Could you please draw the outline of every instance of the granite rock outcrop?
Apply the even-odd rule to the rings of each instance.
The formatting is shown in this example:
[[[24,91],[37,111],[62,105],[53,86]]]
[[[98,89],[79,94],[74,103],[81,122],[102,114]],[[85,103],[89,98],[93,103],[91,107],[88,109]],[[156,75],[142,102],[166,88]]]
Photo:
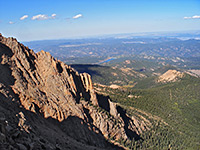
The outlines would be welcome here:
[[[41,51],[37,53],[20,43],[15,38],[6,38],[0,35],[0,62],[1,106],[1,112],[3,112],[3,119],[0,118],[1,130],[0,142],[5,144],[3,148],[11,147],[25,149],[31,149],[44,147],[48,149],[64,149],[69,148],[74,149],[116,149],[114,148],[121,149],[121,147],[111,144],[121,140],[125,141],[134,139],[139,141],[142,132],[148,129],[151,124],[146,120],[141,121],[126,114],[126,113],[121,107],[114,103],[107,97],[97,94],[94,89],[90,75],[86,73],[78,74],[78,72],[69,66],[54,58],[47,52]],[[11,130],[7,130],[8,126],[20,134],[13,139],[12,137],[15,132],[11,132]],[[29,139],[27,144],[22,141],[25,137]],[[11,107],[12,110],[4,108]],[[10,113],[9,117],[5,116]]]
[[[175,70],[169,70],[160,76],[158,78],[157,82],[165,83],[170,82],[174,82],[178,80],[179,79],[183,78],[184,74],[185,73]]]

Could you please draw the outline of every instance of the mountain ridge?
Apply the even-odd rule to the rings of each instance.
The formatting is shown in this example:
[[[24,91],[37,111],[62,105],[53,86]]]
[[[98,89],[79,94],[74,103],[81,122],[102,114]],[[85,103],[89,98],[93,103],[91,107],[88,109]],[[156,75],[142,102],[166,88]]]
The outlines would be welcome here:
[[[90,75],[86,73],[79,74],[74,69],[60,61],[55,59],[47,52],[42,51],[37,53],[20,43],[15,38],[6,38],[0,35],[0,54],[1,85],[3,91],[2,103],[6,102],[5,107],[8,107],[7,102],[10,106],[13,103],[17,103],[17,106],[13,105],[14,109],[18,110],[14,114],[8,110],[6,112],[16,116],[13,126],[21,131],[29,137],[29,143],[25,145],[20,139],[18,145],[16,146],[16,142],[8,139],[13,135],[7,130],[8,134],[2,133],[7,139],[3,142],[4,148],[12,147],[24,147],[28,148],[33,143],[33,149],[37,147],[42,147],[41,142],[32,142],[36,139],[30,137],[32,135],[36,136],[41,135],[41,138],[44,138],[47,144],[43,144],[43,147],[50,145],[51,149],[56,148],[50,143],[57,143],[57,140],[45,137],[58,127],[62,132],[62,136],[68,138],[66,139],[72,138],[73,143],[79,142],[77,149],[82,149],[84,148],[93,149],[92,147],[107,149],[113,149],[113,147],[120,147],[109,143],[105,140],[113,139],[109,142],[115,143],[121,140],[124,141],[139,140],[140,138],[139,134],[149,129],[151,125],[148,120],[143,120],[142,118],[136,119],[131,117],[126,114],[126,111],[106,97],[95,92],[92,83]],[[63,144],[61,139],[60,142],[60,149],[66,148],[70,146],[72,148],[76,146],[76,144]],[[36,126],[42,126],[38,123],[35,125],[34,122],[41,122],[40,121],[47,125],[48,130],[43,127],[39,130]],[[6,128],[4,124],[7,119],[6,115],[3,111],[4,117],[2,125]],[[30,121],[30,112],[35,121]],[[49,131],[43,134],[41,129]],[[8,100],[9,95],[10,93],[12,101]],[[12,125],[12,119],[7,123]],[[51,123],[56,121],[56,127]],[[18,109],[23,109],[23,112],[19,111]],[[40,116],[39,119],[35,116]]]

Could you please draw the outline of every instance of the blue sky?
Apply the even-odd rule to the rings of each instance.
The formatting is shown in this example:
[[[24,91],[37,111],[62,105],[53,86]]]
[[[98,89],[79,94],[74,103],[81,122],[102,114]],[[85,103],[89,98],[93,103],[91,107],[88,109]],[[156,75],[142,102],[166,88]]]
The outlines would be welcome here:
[[[200,30],[200,0],[17,0],[0,0],[0,32],[5,36],[13,36],[22,41],[69,38],[108,34],[123,33],[148,32],[173,31]]]

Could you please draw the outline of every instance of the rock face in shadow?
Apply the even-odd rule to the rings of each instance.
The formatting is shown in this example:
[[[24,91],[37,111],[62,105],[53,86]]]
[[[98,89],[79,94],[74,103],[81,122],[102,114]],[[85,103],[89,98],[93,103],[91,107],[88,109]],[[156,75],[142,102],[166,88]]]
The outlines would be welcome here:
[[[140,139],[139,134],[141,134],[150,124],[143,121],[142,126],[144,128],[140,128],[139,121],[133,120],[126,114],[124,110],[111,101],[109,97],[105,97],[96,93],[93,87],[90,75],[86,73],[78,74],[74,69],[60,61],[55,59],[48,53],[43,51],[36,53],[13,38],[5,38],[0,33],[0,97],[1,103],[0,112],[3,112],[3,118],[1,122],[1,129],[2,137],[0,137],[0,142],[4,143],[2,149],[10,146],[19,149],[93,149],[119,149],[121,148],[109,143],[104,139],[112,139],[112,142],[120,141],[129,141],[133,139],[138,140]],[[16,134],[16,140],[12,138],[13,133],[11,133],[11,130],[5,129],[9,125],[14,130],[19,130],[19,136]],[[29,141],[28,144],[23,142],[23,138],[27,137]],[[10,113],[9,117],[5,115]],[[138,125],[133,123],[138,122]]]

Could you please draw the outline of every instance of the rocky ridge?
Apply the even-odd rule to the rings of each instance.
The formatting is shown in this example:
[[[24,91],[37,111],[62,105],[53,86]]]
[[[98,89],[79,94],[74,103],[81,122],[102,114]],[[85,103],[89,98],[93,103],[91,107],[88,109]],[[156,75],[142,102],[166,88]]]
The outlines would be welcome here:
[[[140,134],[146,130],[148,130],[151,125],[148,120],[146,121],[140,118],[135,118],[127,115],[125,111],[121,107],[114,103],[107,97],[97,94],[94,90],[90,75],[86,73],[78,74],[73,68],[54,58],[48,53],[43,51],[36,53],[13,38],[5,38],[0,33],[0,82],[1,86],[0,94],[1,108],[0,106],[1,118],[0,122],[1,126],[1,149],[15,148],[22,149],[99,149],[114,149],[119,147],[109,143],[104,139],[110,139],[115,142],[121,140],[125,141],[140,140]],[[24,141],[24,138],[29,139]]]
[[[176,70],[169,70],[160,76],[159,77],[157,81],[158,82],[166,83],[167,82],[174,82],[183,77],[184,75],[185,74],[181,72]]]

